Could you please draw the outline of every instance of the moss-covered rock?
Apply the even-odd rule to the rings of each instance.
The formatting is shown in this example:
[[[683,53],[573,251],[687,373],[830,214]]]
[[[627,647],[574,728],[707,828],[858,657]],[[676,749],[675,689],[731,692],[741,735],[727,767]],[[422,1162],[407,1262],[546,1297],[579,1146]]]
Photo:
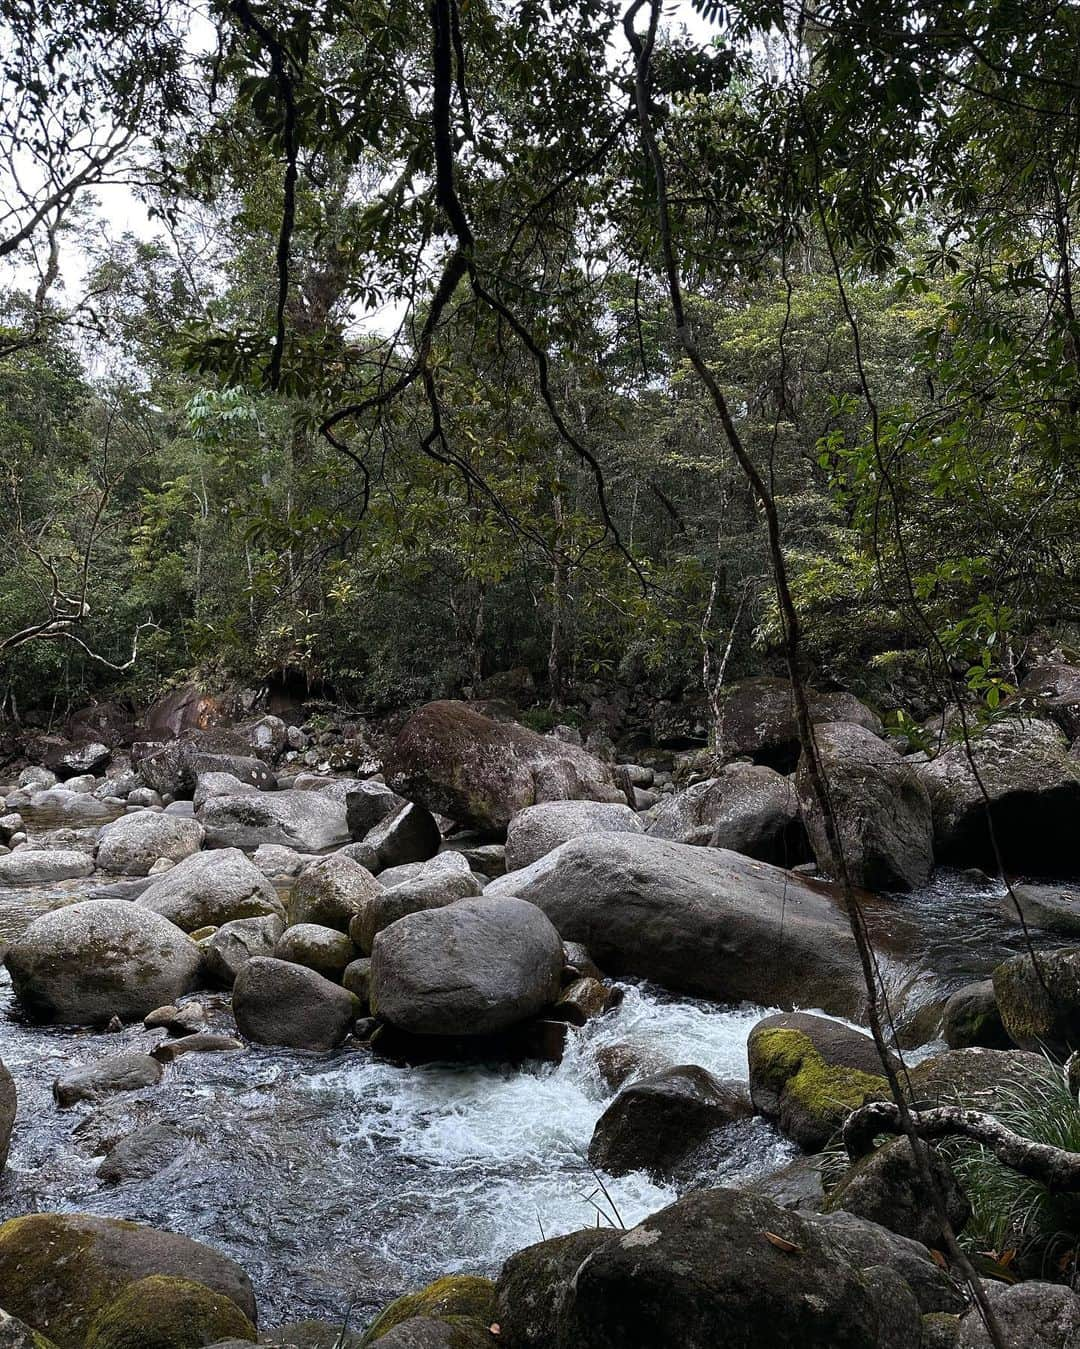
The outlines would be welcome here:
[[[912,1102],[917,1105],[957,1104],[993,1113],[1012,1101],[1015,1091],[1039,1082],[1057,1079],[1054,1070],[1043,1055],[1019,1050],[1007,1051],[976,1047],[944,1052],[926,1059],[911,1068],[908,1074]]]
[[[908,1139],[901,1137],[891,1140],[852,1166],[829,1195],[824,1206],[824,1212],[844,1210],[930,1247],[942,1247],[945,1239],[934,1195],[926,1185],[914,1158]],[[938,1196],[943,1199],[953,1231],[961,1230],[971,1215],[971,1207],[949,1164],[932,1148],[928,1148],[928,1162],[933,1173]]]
[[[755,1109],[769,1119],[808,1153],[822,1149],[837,1132],[850,1112],[869,1100],[882,1098],[888,1095],[888,1085],[884,1077],[852,1062],[854,1054],[841,1052],[828,1057],[811,1037],[814,1028],[799,1026],[800,1014],[767,1018],[753,1029],[748,1044],[751,1094]],[[829,1034],[836,1037],[842,1052],[847,1038],[855,1036],[873,1046],[868,1037],[849,1031],[846,1038],[840,1033],[849,1029],[831,1022]],[[860,1063],[871,1064],[862,1046],[857,1046]],[[801,1020],[808,1023],[827,1019],[802,1016]]]
[[[1036,1051],[1045,1046],[1058,1051],[1067,1051],[1080,1047],[1080,951],[1039,952],[1037,969],[1030,953],[1024,953],[1013,957],[997,967],[993,974],[994,993],[1004,1027],[1011,1039],[1022,1048]]]
[[[949,997],[943,1009],[943,1035],[950,1049],[977,1047],[1007,1049],[1011,1047],[1011,1042],[1003,1024],[997,1004],[992,980],[987,979],[961,987]]]
[[[183,1236],[123,1221],[84,1214],[33,1214],[0,1224],[0,1288],[7,1311],[54,1340],[59,1349],[83,1349],[91,1322],[129,1285],[155,1274],[191,1279],[232,1300],[252,1322],[255,1318],[255,1302],[249,1279],[239,1266],[217,1251]]]
[[[955,1349],[959,1342],[960,1324],[960,1316],[948,1313],[931,1313],[922,1317],[922,1332],[921,1349]]]
[[[254,1342],[258,1336],[254,1325],[231,1299],[200,1284],[176,1277],[152,1276],[131,1284],[110,1304],[99,1312],[90,1325],[84,1349],[199,1349],[228,1338]]]
[[[0,1309],[0,1349],[56,1349],[54,1342],[4,1311]]]
[[[517,1252],[507,1260],[497,1282],[497,1322],[500,1327],[500,1342],[508,1349],[546,1349],[557,1341],[559,1319],[573,1276],[586,1258],[597,1248],[613,1237],[611,1229],[588,1228],[581,1231],[543,1241]]]
[[[490,1279],[467,1275],[448,1275],[437,1280],[420,1290],[401,1296],[384,1309],[367,1330],[363,1345],[372,1345],[397,1326],[410,1319],[420,1317],[451,1322],[466,1330],[470,1327],[486,1331],[496,1318],[496,1286]]]

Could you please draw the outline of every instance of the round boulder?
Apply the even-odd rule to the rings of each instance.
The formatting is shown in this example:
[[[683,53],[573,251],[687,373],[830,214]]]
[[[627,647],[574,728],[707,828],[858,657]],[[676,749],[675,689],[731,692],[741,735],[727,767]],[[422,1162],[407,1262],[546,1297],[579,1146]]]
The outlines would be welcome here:
[[[1064,1285],[1034,1280],[1013,1285],[984,1281],[984,1290],[1007,1344],[1021,1349],[1077,1349],[1080,1344],[1080,1295]],[[973,1308],[961,1319],[958,1349],[992,1349],[993,1342],[977,1309]]]
[[[242,967],[253,957],[271,955],[284,930],[284,921],[277,913],[262,917],[241,919],[224,924],[199,944],[207,975],[212,982],[223,987],[231,987]]]
[[[943,1011],[943,1035],[950,1049],[962,1049],[975,1046],[997,1049],[1009,1049],[1012,1043],[1005,1029],[997,1004],[992,980],[988,979],[964,986],[951,995],[946,1002]]]
[[[563,947],[556,929],[538,908],[517,898],[486,899],[482,897],[407,915],[378,934],[372,950],[371,1011],[403,1032],[432,1035],[475,1035],[501,1031],[534,1015],[558,998],[563,964]]]
[[[382,892],[383,887],[366,868],[352,858],[338,853],[307,864],[300,872],[289,897],[289,921],[294,924],[317,924],[346,932],[353,917],[361,911],[368,900]]]
[[[97,853],[97,863],[102,870],[114,874],[145,876],[160,856],[178,862],[198,851],[203,846],[204,830],[197,821],[160,813],[141,811],[120,818],[104,826],[101,832]]]
[[[415,864],[418,869],[415,874],[394,884],[389,884],[390,874],[384,872],[379,879],[387,886],[368,896],[349,926],[350,935],[361,952],[370,954],[376,934],[408,914],[438,907],[481,894],[481,888],[463,855],[454,851],[437,855],[426,862]]]
[[[334,929],[313,923],[300,923],[287,928],[276,943],[273,953],[275,959],[293,962],[313,970],[336,983],[340,983],[346,967],[357,957],[356,949],[348,936]]]
[[[236,847],[193,854],[179,862],[140,895],[136,902],[139,906],[159,913],[190,934],[204,927],[221,925],[239,919],[283,914],[283,907],[273,887],[258,868]]]
[[[359,1001],[352,993],[305,966],[274,958],[254,957],[241,967],[233,988],[233,1012],[239,1029],[246,1038],[260,1043],[324,1052],[334,1049],[343,1041],[360,1009]]]
[[[8,949],[5,960],[18,998],[31,1017],[41,1021],[91,1025],[107,1023],[112,1017],[142,1020],[149,1012],[192,991],[198,981],[201,964],[200,950],[180,929],[159,914],[120,900],[88,900],[42,914]]]
[[[896,1233],[935,1248],[943,1246],[944,1235],[934,1196],[916,1163],[907,1137],[899,1137],[891,1140],[852,1166],[829,1195],[825,1207],[826,1212],[840,1209],[883,1226]],[[971,1207],[951,1168],[935,1149],[927,1147],[927,1156],[937,1195],[943,1196],[952,1230],[959,1232],[971,1215]]]
[[[506,870],[511,871],[528,866],[570,839],[584,835],[611,832],[642,833],[642,824],[637,814],[627,805],[607,802],[561,800],[544,802],[527,807],[513,816],[507,830],[505,861]]]

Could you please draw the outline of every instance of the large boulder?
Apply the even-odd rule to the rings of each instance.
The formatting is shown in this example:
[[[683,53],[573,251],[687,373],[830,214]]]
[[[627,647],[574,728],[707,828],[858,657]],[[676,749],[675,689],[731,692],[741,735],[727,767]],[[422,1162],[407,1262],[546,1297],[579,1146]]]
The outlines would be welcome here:
[[[255,865],[237,847],[193,854],[166,872],[134,901],[141,907],[157,912],[189,933],[208,926],[219,926],[235,920],[283,913],[283,907],[273,887]]]
[[[751,1098],[756,1111],[774,1123],[808,1153],[822,1149],[837,1134],[848,1114],[868,1100],[888,1097],[888,1085],[872,1038],[832,1019],[801,1012],[768,1016],[756,1024],[747,1040]]]
[[[615,1176],[641,1169],[660,1179],[668,1178],[713,1132],[750,1113],[750,1105],[744,1090],[722,1082],[698,1065],[682,1065],[635,1081],[620,1091],[597,1122],[588,1151],[590,1164]]]
[[[849,1168],[828,1197],[825,1211],[844,1210],[930,1247],[941,1248],[946,1240],[936,1202],[943,1199],[952,1230],[959,1232],[971,1216],[971,1206],[948,1162],[933,1147],[927,1146],[927,1160],[933,1179],[933,1189],[926,1184],[921,1169],[917,1166],[908,1138],[900,1137],[889,1141]]]
[[[1060,1074],[1041,1053],[973,1047],[946,1051],[932,1056],[909,1068],[905,1078],[910,1084],[912,1101],[917,1106],[932,1106],[940,1104],[959,1104],[972,1109],[993,1113],[1015,1103],[1016,1093],[1060,1080]]]
[[[542,1241],[513,1254],[504,1265],[496,1284],[497,1309],[496,1322],[500,1327],[500,1341],[508,1349],[551,1349],[558,1344],[559,1325],[574,1274],[589,1254],[612,1238],[609,1228],[587,1228],[580,1231]]]
[[[984,1291],[1001,1331],[1005,1343],[1018,1349],[1080,1349],[1080,1296],[1065,1285],[1033,1280],[1012,1285],[984,1281]],[[993,1341],[977,1308],[972,1308],[961,1319],[957,1349],[992,1349]]]
[[[183,1277],[154,1275],[127,1285],[114,1300],[99,1311],[90,1325],[84,1349],[183,1349],[217,1343],[226,1338],[252,1343],[258,1338],[255,1326],[230,1297]]]
[[[772,1006],[816,1005],[843,1015],[856,1015],[865,1001],[857,955],[846,918],[826,888],[805,883],[793,874],[722,849],[705,849],[622,832],[573,839],[529,867],[493,881],[485,890],[485,898],[514,894],[542,908],[565,939],[583,943],[604,971],[650,978],[674,990],[731,1002],[746,1000]]]
[[[817,725],[815,735],[819,762],[826,781],[842,850],[852,882],[869,890],[909,890],[925,884],[933,868],[933,827],[929,795],[917,772],[892,748],[865,728],[842,721]],[[796,783],[802,812],[815,857],[823,871],[839,874],[826,833],[824,816],[812,786],[805,754],[800,760]]]
[[[684,1349],[762,1349],[911,1349],[920,1339],[920,1312],[911,1290],[889,1270],[887,1279],[845,1260],[815,1223],[758,1195],[723,1189],[692,1192],[633,1228],[596,1245],[573,1273],[560,1320],[558,1349],[654,1349],[664,1345]]]
[[[790,780],[768,767],[739,762],[723,766],[717,775],[666,796],[650,811],[647,832],[652,836],[677,842],[721,848],[780,865],[793,865],[807,857],[807,847],[795,788]]]
[[[234,846],[252,850],[265,843],[281,844],[305,852],[320,852],[348,843],[349,837],[345,807],[322,792],[287,790],[214,797],[205,802],[199,813],[209,847]]]
[[[1066,1053],[1080,1047],[1080,949],[1019,954],[1002,963],[993,972],[994,997],[1005,1029],[1012,1041],[1022,1048],[1038,1052],[1045,1048]]]
[[[83,849],[30,848],[25,847],[0,857],[0,886],[18,886],[41,883],[52,883],[91,875],[94,870],[93,858]]]
[[[49,1336],[60,1349],[83,1349],[93,1318],[128,1286],[154,1274],[192,1280],[231,1300],[253,1323],[257,1315],[250,1279],[236,1263],[211,1248],[180,1235],[114,1219],[82,1214],[42,1214],[12,1219],[0,1226],[0,1282],[6,1311]]]
[[[506,870],[511,871],[528,866],[570,839],[588,834],[611,832],[642,833],[642,823],[637,814],[625,804],[572,800],[557,800],[530,806],[514,815],[508,826],[505,856]]]
[[[97,851],[97,863],[100,869],[113,874],[145,876],[160,857],[177,863],[200,850],[204,840],[204,829],[197,821],[149,811],[140,811],[116,819],[102,828]]]
[[[83,1066],[68,1070],[55,1080],[52,1093],[58,1105],[63,1108],[88,1100],[96,1100],[108,1095],[145,1089],[160,1082],[163,1072],[160,1064],[148,1054],[136,1052],[126,1052],[106,1056]]]
[[[415,876],[369,895],[349,926],[350,935],[361,952],[370,955],[376,934],[408,914],[439,907],[481,894],[481,888],[473,875],[465,858],[459,853],[449,852],[438,855],[421,865]]]
[[[125,1020],[142,1018],[157,1007],[174,1002],[197,986],[201,965],[200,949],[187,935],[161,915],[121,900],[87,900],[40,915],[8,949],[5,959],[17,997],[30,1016],[41,1021],[90,1025],[106,1023],[115,1015]]]
[[[387,780],[396,792],[460,823],[483,829],[503,829],[518,811],[542,801],[577,799],[625,802],[625,794],[617,789],[613,769],[579,747],[540,735],[515,723],[493,721],[461,701],[439,701],[426,705],[408,720],[395,741],[387,765]]]
[[[1006,920],[1019,925],[1022,921],[1028,928],[1038,928],[1068,937],[1080,937],[1080,886],[1075,883],[1043,884],[1018,884],[1013,885],[1011,892],[1000,896],[998,903],[999,911]]]
[[[17,1109],[17,1090],[10,1073],[0,1059],[0,1174],[2,1174],[7,1160]]]
[[[438,852],[441,842],[440,830],[431,812],[420,804],[405,802],[392,812],[380,818],[367,833],[363,840],[349,845],[347,853],[373,872],[429,860]]]
[[[910,1287],[923,1313],[954,1313],[962,1310],[968,1301],[964,1292],[921,1243],[893,1232],[887,1228],[843,1210],[836,1210],[827,1214],[804,1215],[848,1264],[864,1270],[876,1266],[888,1267]],[[909,1342],[902,1340],[896,1349],[910,1349]]]
[[[366,868],[348,856],[337,853],[307,864],[300,872],[289,896],[289,917],[291,924],[312,923],[347,931],[353,918],[362,911],[366,902],[383,891],[383,887]]]
[[[276,944],[272,954],[275,959],[289,961],[314,970],[333,982],[341,983],[345,970],[357,956],[357,951],[349,937],[338,930],[312,923],[300,923],[287,928]]]
[[[1070,756],[1063,734],[1050,722],[1011,716],[991,725],[970,741],[976,775],[963,742],[952,744],[918,769],[929,793],[933,814],[936,855],[939,861],[978,866],[997,872],[998,864],[991,838],[983,790],[989,800],[989,815],[1006,874],[1069,875],[1076,871],[1075,823],[1080,814],[1080,759]]]
[[[284,920],[280,915],[272,914],[267,916],[236,920],[224,924],[200,943],[205,970],[209,980],[224,987],[231,987],[242,967],[255,956],[271,956],[284,930]]]
[[[957,990],[947,999],[942,1014],[942,1035],[950,1049],[981,1047],[996,1049],[1009,1049],[1013,1044],[1004,1026],[997,1004],[992,980],[988,979],[966,985]]]
[[[1051,718],[1062,730],[1071,742],[1080,736],[1080,665],[1062,660],[1048,660],[1032,668],[1021,682],[1011,702],[1021,707],[1037,711]]]
[[[372,1011],[397,1029],[416,1035],[478,1035],[502,1031],[538,1013],[557,998],[563,964],[562,944],[556,929],[538,908],[519,899],[482,897],[406,915],[378,934],[373,944],[370,994]]]
[[[261,1043],[324,1052],[334,1049],[343,1041],[360,1009],[359,1001],[352,993],[305,966],[274,958],[254,957],[242,965],[233,987],[233,1010],[238,1028],[246,1038]]]
[[[418,1320],[441,1323],[452,1328],[486,1330],[495,1321],[495,1285],[488,1279],[473,1275],[459,1274],[444,1276],[419,1290],[404,1294],[388,1305],[369,1326],[364,1336],[364,1344],[369,1345],[387,1341],[401,1345],[408,1341],[389,1339],[401,1329]],[[465,1336],[460,1342],[460,1349],[472,1349],[473,1338]],[[445,1343],[452,1349],[459,1349],[453,1339]]]
[[[354,780],[345,796],[345,801],[349,831],[354,840],[364,839],[371,829],[383,819],[392,814],[407,803],[382,782],[371,780]]]
[[[714,737],[718,753],[728,759],[745,756],[785,773],[794,770],[801,752],[791,683],[787,679],[759,676],[734,683],[721,691],[718,717]],[[844,721],[862,726],[873,734],[881,734],[881,723],[875,714],[850,693],[825,693],[806,688],[813,722]]]
[[[57,1349],[55,1342],[29,1327],[26,1323],[16,1319],[0,1308],[0,1349]]]
[[[159,793],[191,799],[201,774],[229,773],[248,786],[265,791],[275,785],[274,776],[264,762],[248,753],[250,746],[240,737],[228,732],[216,732],[167,742],[142,742],[132,746],[132,762],[143,784]]]

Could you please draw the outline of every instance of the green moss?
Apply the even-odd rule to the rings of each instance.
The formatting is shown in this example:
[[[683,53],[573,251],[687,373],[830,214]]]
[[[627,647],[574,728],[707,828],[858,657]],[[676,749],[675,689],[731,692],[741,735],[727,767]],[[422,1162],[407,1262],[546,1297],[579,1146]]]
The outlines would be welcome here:
[[[367,1330],[362,1344],[371,1345],[402,1322],[418,1317],[441,1320],[457,1327],[462,1337],[462,1349],[471,1349],[469,1339],[473,1331],[486,1331],[496,1318],[495,1285],[488,1279],[466,1275],[450,1275],[439,1279],[419,1291],[403,1295],[384,1309]]]
[[[93,1258],[94,1236],[74,1227],[58,1215],[34,1214],[9,1220],[0,1227],[0,1282],[6,1312],[30,1325],[45,1325],[61,1349],[82,1344],[85,1320],[114,1295],[115,1288],[102,1282],[98,1262]],[[56,1310],[47,1291],[61,1281],[71,1284],[73,1292],[64,1299],[63,1310]]]
[[[231,1299],[200,1284],[177,1278],[153,1276],[129,1285],[111,1304],[98,1313],[91,1325],[86,1340],[86,1349],[195,1349],[227,1339],[255,1341],[257,1337],[255,1327]]]
[[[0,1309],[0,1344],[5,1349],[57,1349],[55,1343],[44,1335]]]
[[[828,1063],[817,1051],[808,1036],[798,1030],[776,1027],[754,1033],[749,1048],[755,1070],[781,1100],[782,1111],[793,1107],[826,1127],[838,1127],[849,1112],[861,1106],[867,1098],[879,1098],[888,1087],[884,1078],[861,1070]]]

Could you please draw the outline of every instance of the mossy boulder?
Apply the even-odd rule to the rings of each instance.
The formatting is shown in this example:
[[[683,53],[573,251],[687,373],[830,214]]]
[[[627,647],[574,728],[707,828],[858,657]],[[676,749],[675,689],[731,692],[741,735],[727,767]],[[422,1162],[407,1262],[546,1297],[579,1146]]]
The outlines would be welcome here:
[[[57,1349],[54,1342],[4,1311],[0,1309],[0,1349]]]
[[[340,983],[346,968],[359,954],[349,937],[338,930],[317,924],[304,922],[287,928],[277,942],[273,952],[273,958],[298,964],[313,970],[335,983]]]
[[[464,1330],[470,1328],[486,1331],[496,1321],[496,1286],[490,1279],[470,1275],[447,1275],[415,1292],[403,1295],[387,1306],[369,1327],[363,1339],[364,1346],[376,1343],[396,1327],[413,1318],[425,1318],[457,1324]]]
[[[2,1061],[0,1059],[0,1173],[2,1173],[6,1164],[17,1108],[17,1093],[14,1081]]]
[[[217,1251],[181,1235],[96,1215],[45,1213],[12,1219],[0,1226],[0,1287],[7,1311],[53,1340],[59,1349],[83,1349],[93,1319],[118,1298],[127,1286],[156,1274],[192,1280],[231,1300],[252,1323],[257,1315],[250,1280],[237,1264]]]
[[[994,994],[1004,1027],[1010,1038],[1021,1048],[1036,1051],[1044,1047],[1064,1053],[1080,1047],[1080,950],[1039,952],[1036,965],[1031,953],[1022,953],[1004,962],[993,971]]]
[[[547,1349],[557,1341],[559,1319],[573,1276],[586,1258],[599,1246],[613,1238],[612,1229],[586,1228],[581,1231],[543,1241],[517,1252],[506,1261],[497,1281],[497,1322],[500,1327],[500,1342],[507,1349]]]
[[[494,1338],[488,1330],[479,1327],[476,1323],[459,1318],[449,1318],[442,1320],[419,1316],[402,1323],[387,1333],[379,1342],[383,1349],[492,1349],[503,1342]]]
[[[766,1017],[753,1028],[748,1043],[751,1098],[756,1111],[775,1124],[807,1152],[822,1150],[842,1126],[849,1113],[868,1101],[887,1097],[888,1088],[871,1038],[829,1019],[796,1013]]]
[[[945,1242],[934,1194],[926,1184],[913,1156],[909,1139],[901,1137],[891,1140],[850,1167],[826,1200],[824,1212],[844,1210],[930,1247],[941,1248]],[[944,1200],[952,1230],[960,1231],[971,1216],[971,1206],[948,1162],[934,1148],[927,1148],[927,1154],[937,1193]]]
[[[949,997],[943,1009],[943,1035],[950,1049],[977,1047],[1007,1049],[1011,1047],[1011,1041],[1005,1029],[997,1003],[992,980],[988,979],[963,986]]]
[[[258,1338],[254,1325],[231,1299],[198,1283],[177,1277],[152,1276],[127,1286],[114,1301],[96,1315],[88,1331],[84,1349],[200,1349],[226,1338],[252,1342]]]
[[[975,1047],[947,1051],[924,1060],[910,1069],[907,1076],[911,1087],[911,1099],[916,1106],[932,1106],[940,1104],[955,1104],[992,1113],[1011,1103],[1017,1089],[1023,1089],[1035,1083],[1057,1080],[1055,1071],[1042,1054],[1017,1050],[1002,1050]]]

